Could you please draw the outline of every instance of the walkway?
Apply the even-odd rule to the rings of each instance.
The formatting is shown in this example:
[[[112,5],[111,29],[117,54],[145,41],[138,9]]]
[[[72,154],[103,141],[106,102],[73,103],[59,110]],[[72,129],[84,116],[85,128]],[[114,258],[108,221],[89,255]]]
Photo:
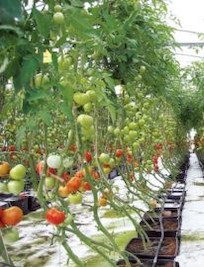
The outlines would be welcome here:
[[[187,183],[186,187],[187,193],[185,200],[185,203],[182,215],[181,240],[180,254],[177,258],[180,264],[180,267],[187,267],[185,266],[194,267],[204,267],[204,180],[202,170],[199,165],[199,163],[196,154],[191,154],[190,161],[190,165],[189,169],[187,173]]]

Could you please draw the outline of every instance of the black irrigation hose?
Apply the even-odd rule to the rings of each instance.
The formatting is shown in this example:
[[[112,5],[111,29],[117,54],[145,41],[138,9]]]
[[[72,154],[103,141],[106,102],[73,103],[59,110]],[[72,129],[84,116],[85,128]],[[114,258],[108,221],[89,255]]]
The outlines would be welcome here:
[[[0,262],[0,267],[13,267],[15,266],[7,263],[1,262]]]
[[[164,233],[163,218],[163,214],[165,202],[164,200],[161,208],[161,212],[159,217],[160,229],[161,233],[161,237],[158,245],[157,250],[155,254],[155,256],[153,260],[152,267],[156,267],[156,266],[158,259],[159,254],[164,238]]]
[[[163,220],[163,216],[165,201],[166,197],[172,193],[168,194],[167,195],[163,200],[164,200],[161,208],[161,212],[159,218],[160,227],[161,235],[160,240],[158,245],[157,250],[154,257],[152,265],[152,267],[156,267],[156,266],[158,259],[159,254],[164,238],[164,229]],[[174,187],[173,187],[171,191],[177,186],[178,182],[177,182]],[[186,175],[186,172],[185,173]]]

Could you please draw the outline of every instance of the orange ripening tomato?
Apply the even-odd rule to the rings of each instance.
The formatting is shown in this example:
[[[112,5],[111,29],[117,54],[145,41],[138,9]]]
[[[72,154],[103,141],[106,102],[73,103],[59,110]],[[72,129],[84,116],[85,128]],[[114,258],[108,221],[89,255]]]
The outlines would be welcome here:
[[[9,174],[10,166],[8,162],[2,162],[0,165],[0,177],[3,177]]]
[[[59,186],[58,192],[59,196],[64,198],[68,196],[70,192],[68,188],[66,187],[68,186],[61,186],[63,185]]]
[[[39,161],[36,166],[36,172],[40,175],[42,173],[44,166],[44,161]]]
[[[77,191],[80,187],[82,182],[80,178],[76,177],[72,177],[67,183],[66,185],[68,189],[70,192]]]
[[[110,165],[108,163],[104,163],[102,164],[103,168],[110,168]]]
[[[98,202],[98,206],[106,206],[107,204],[107,198],[106,198],[102,196],[102,197],[99,198]]]
[[[23,216],[23,212],[19,207],[15,206],[14,206],[12,207],[11,207],[7,209],[3,210],[3,213],[1,219],[2,223],[8,226],[12,226],[16,225],[22,220]]]
[[[74,176],[80,179],[85,177],[85,171],[81,170],[77,172],[76,172]]]
[[[60,211],[57,209],[53,207],[53,208],[48,209],[45,215],[47,221],[52,224],[57,225],[58,225],[64,222],[65,218],[65,213]]]

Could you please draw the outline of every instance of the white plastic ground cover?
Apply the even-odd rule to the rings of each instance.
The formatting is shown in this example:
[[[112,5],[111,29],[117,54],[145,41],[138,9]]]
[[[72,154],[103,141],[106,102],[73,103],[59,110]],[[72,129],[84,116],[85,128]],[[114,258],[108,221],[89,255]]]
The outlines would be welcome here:
[[[32,213],[25,217],[25,218],[17,227],[20,233],[20,240],[12,245],[7,246],[9,251],[14,260],[17,267],[55,267],[76,266],[71,263],[67,266],[67,256],[62,246],[58,243],[51,245],[51,239],[54,228],[45,221],[43,217],[36,216],[40,211]],[[71,209],[76,215],[75,219],[78,224],[81,231],[90,237],[97,236],[101,237],[101,233],[98,230],[89,207],[80,205],[72,205]],[[100,216],[103,224],[113,233],[122,233],[135,230],[131,222],[125,217],[119,217],[107,218],[103,217],[104,213],[110,210],[108,206],[100,209]],[[69,233],[68,243],[81,260],[86,260],[86,259],[96,255],[75,236]],[[128,193],[124,183],[121,177],[117,177],[111,182],[114,188],[119,189],[120,197],[125,199],[128,197]],[[145,177],[147,181],[151,182],[151,186],[155,191],[158,190],[164,180],[158,177],[156,179],[153,175],[149,174]],[[132,205],[145,211],[149,208],[140,200],[135,200]],[[92,202],[92,198],[91,193],[85,193],[83,197],[84,199],[84,203],[91,204]],[[168,171],[164,169],[160,161],[160,169],[165,177],[169,175]],[[134,215],[135,220],[140,221],[140,218],[136,215]],[[156,188],[152,185],[158,186]]]
[[[185,200],[184,208],[182,213],[181,240],[180,252],[177,258],[181,267],[204,267],[204,181],[202,169],[200,168],[198,160],[196,155],[192,153],[190,159],[190,165],[189,169],[187,173],[187,183],[186,187],[187,193]]]

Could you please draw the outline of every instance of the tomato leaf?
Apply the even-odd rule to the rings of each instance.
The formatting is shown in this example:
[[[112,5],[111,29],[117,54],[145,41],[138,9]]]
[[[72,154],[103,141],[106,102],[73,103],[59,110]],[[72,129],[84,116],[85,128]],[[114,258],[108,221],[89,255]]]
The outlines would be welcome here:
[[[22,20],[22,15],[21,0],[14,0],[16,1],[10,0],[0,0],[0,23],[5,24],[10,23],[14,24],[16,20]]]
[[[20,149],[20,145],[23,138],[24,140],[26,133],[26,127],[25,126],[21,126],[18,130],[17,132],[16,139],[16,145],[17,149]]]
[[[51,124],[52,118],[49,111],[47,109],[43,110],[41,113],[40,111],[39,118],[42,119],[43,122],[48,126],[52,125]]]
[[[47,37],[49,36],[51,25],[50,20],[50,16],[46,14],[42,13],[36,9],[33,9],[33,13],[37,26],[37,28],[39,32],[42,36],[46,38]]]
[[[14,80],[14,84],[16,91],[19,91],[25,84],[29,83],[30,80],[34,74],[37,69],[39,65],[38,57],[34,55],[35,56],[28,55],[30,56],[26,56],[23,61],[21,69],[19,65],[19,67],[16,74],[15,73]]]
[[[115,122],[116,118],[116,111],[115,107],[111,104],[110,105],[109,103],[108,108],[113,124]]]
[[[64,100],[64,102],[61,108],[62,112],[68,117],[68,119],[72,121],[73,120],[72,109],[73,100],[74,88],[71,86],[67,86],[65,87],[61,85],[58,85],[58,87],[60,90],[63,96]]]

